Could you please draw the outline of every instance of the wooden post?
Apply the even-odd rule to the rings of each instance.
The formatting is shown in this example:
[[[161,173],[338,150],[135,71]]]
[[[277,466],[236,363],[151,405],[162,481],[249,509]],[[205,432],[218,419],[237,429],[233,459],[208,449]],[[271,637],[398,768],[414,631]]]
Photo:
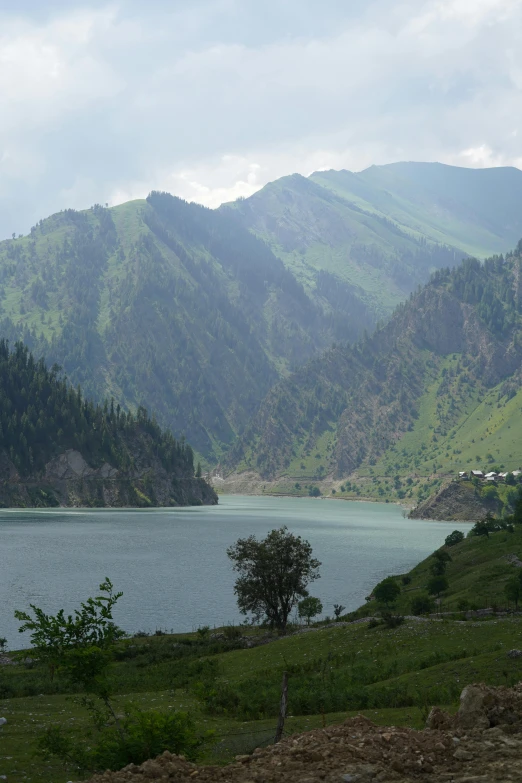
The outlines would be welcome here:
[[[279,715],[274,742],[277,743],[282,739],[286,715],[288,695],[288,673],[284,671],[281,689],[281,695]]]

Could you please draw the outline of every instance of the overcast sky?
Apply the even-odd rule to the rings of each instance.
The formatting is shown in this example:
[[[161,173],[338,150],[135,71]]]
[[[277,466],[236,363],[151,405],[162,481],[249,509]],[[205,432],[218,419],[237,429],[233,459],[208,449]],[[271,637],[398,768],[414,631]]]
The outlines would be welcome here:
[[[272,179],[297,171],[305,175],[321,168],[362,169],[369,165],[402,160],[435,160],[469,166],[522,165],[522,0],[242,0],[84,0],[0,0],[0,237],[27,230],[39,219],[65,207],[85,208],[96,202],[113,204],[144,196],[152,189],[163,189],[210,206],[251,193]]]

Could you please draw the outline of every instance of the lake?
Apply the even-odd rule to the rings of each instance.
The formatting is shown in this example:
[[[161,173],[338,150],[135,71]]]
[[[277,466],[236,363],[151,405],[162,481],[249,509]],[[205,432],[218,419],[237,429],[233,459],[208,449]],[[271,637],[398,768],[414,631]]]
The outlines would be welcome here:
[[[234,576],[225,550],[239,538],[252,534],[262,536],[281,524],[310,541],[315,556],[322,562],[321,579],[312,584],[312,594],[322,599],[325,614],[333,615],[333,603],[342,603],[350,611],[361,605],[373,586],[388,574],[405,572],[444,543],[445,536],[456,528],[469,531],[470,523],[432,522],[405,519],[401,507],[389,504],[326,500],[274,498],[250,496],[221,496],[219,506],[147,510],[112,509],[8,510],[0,511],[0,636],[7,636],[10,649],[29,646],[29,641],[17,633],[18,623],[13,616],[14,609],[28,610],[30,602],[52,613],[63,607],[70,611],[95,593],[100,582],[109,575],[117,590],[124,591],[114,619],[128,632],[161,630],[190,631],[202,625],[216,626],[243,620],[237,609],[233,592]]]

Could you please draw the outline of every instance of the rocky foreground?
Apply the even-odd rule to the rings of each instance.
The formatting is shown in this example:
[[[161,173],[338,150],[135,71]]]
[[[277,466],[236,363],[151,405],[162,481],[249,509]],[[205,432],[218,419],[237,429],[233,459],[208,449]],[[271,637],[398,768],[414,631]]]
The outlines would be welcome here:
[[[131,765],[118,772],[106,772],[93,778],[90,783],[149,783],[160,781],[172,783],[202,782],[239,783],[373,783],[381,782],[412,783],[420,780],[432,783],[506,783],[522,781],[522,683],[512,689],[471,685],[463,690],[458,713],[454,717],[435,708],[431,711],[425,730],[377,726],[362,716],[347,720],[342,724],[290,737],[271,747],[257,750],[251,755],[237,758],[236,762],[225,767],[198,766],[168,752],[139,766]]]

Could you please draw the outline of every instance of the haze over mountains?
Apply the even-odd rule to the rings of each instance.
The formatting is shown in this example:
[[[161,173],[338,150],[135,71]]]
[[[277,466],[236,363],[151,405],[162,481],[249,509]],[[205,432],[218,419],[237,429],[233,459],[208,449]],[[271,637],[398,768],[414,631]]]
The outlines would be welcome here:
[[[184,432],[192,446],[212,463],[221,458],[256,413],[265,395],[264,412],[270,406],[271,390],[282,378],[295,385],[308,370],[297,369],[335,343],[351,343],[370,331],[436,269],[457,265],[465,253],[482,257],[514,247],[522,233],[522,171],[510,168],[471,170],[433,164],[404,163],[372,168],[358,174],[342,171],[318,172],[307,178],[295,175],[272,182],[252,197],[212,211],[165,194],[154,193],[145,199],[109,209],[98,206],[80,213],[69,209],[40,222],[28,236],[0,243],[0,297],[2,336],[25,341],[33,351],[63,366],[70,380],[98,400],[109,394],[124,407],[148,406],[177,436]],[[333,377],[320,395],[321,404],[333,394],[336,401],[326,419],[331,423],[345,408],[346,399],[331,391],[337,382],[348,389],[343,362],[336,359],[338,382]],[[266,438],[255,422],[228,463],[249,459],[248,437]],[[270,463],[261,461],[257,467],[265,473],[279,470],[285,461],[277,447]],[[327,365],[344,347],[327,354],[317,364]]]

